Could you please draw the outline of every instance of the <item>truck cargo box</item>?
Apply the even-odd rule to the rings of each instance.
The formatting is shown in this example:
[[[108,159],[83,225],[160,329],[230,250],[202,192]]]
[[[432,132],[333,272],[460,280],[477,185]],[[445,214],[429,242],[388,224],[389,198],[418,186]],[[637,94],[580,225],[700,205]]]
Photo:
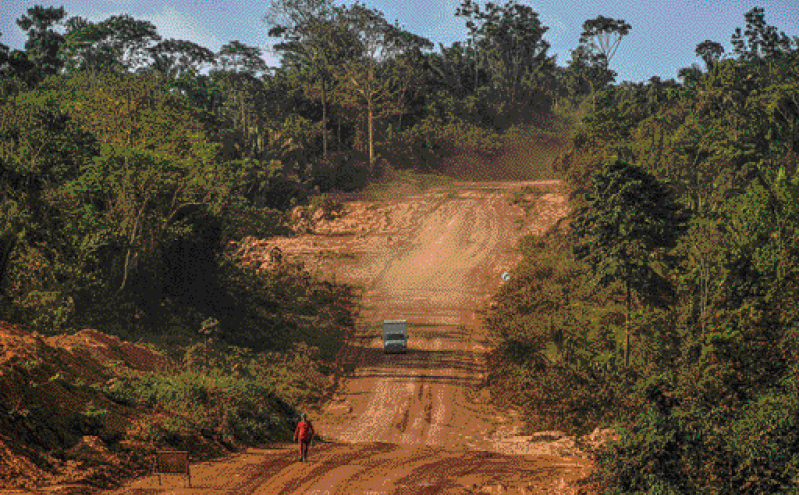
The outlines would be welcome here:
[[[384,353],[389,353],[393,352],[406,353],[408,336],[407,331],[407,324],[405,320],[383,320],[383,329]]]

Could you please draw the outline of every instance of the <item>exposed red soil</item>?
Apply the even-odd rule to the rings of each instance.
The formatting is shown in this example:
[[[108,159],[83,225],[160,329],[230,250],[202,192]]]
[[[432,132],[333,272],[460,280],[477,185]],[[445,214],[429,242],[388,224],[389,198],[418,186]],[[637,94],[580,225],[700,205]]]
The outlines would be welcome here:
[[[166,371],[174,367],[167,358],[153,351],[92,330],[84,330],[68,336],[48,337],[0,322],[0,403],[4,413],[0,423],[0,487],[23,486],[33,487],[45,485],[62,486],[77,485],[85,492],[84,481],[102,485],[103,481],[133,475],[142,461],[128,455],[110,452],[98,437],[80,438],[69,432],[69,421],[85,409],[90,402],[98,409],[108,410],[105,425],[107,434],[128,436],[137,423],[138,411],[121,406],[90,390],[85,385],[109,382],[114,379],[109,366],[123,366],[133,371]],[[71,449],[63,450],[58,447],[64,435],[78,442]],[[30,425],[39,425],[33,434]]]

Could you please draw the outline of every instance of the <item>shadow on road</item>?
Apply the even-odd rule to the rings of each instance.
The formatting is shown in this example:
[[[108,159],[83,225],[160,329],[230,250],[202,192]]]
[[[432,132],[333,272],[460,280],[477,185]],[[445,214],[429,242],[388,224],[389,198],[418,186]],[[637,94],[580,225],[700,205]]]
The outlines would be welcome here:
[[[406,354],[385,354],[381,348],[363,346],[357,349],[358,362],[357,367],[357,377],[362,378],[376,377],[383,378],[405,378],[420,381],[447,380],[445,383],[454,383],[463,384],[480,382],[476,374],[484,372],[484,365],[480,362],[478,352],[463,350],[430,350],[410,348]],[[463,374],[475,376],[464,378]]]

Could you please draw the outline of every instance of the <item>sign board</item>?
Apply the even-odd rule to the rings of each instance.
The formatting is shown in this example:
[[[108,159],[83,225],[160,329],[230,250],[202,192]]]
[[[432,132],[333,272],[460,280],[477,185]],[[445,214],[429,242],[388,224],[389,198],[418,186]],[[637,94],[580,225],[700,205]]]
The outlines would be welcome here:
[[[188,480],[188,486],[191,487],[190,471],[189,466],[188,451],[157,451],[155,455],[154,464],[154,473],[157,473],[159,477],[159,486],[161,483],[161,474],[181,474],[187,476]]]
[[[509,280],[510,280],[510,274],[506,271],[501,274],[501,279],[506,282]]]

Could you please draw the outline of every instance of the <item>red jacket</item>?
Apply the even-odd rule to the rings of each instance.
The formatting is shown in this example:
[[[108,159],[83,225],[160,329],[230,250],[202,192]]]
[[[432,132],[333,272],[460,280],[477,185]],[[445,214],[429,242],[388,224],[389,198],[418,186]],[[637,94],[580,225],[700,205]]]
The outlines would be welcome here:
[[[302,440],[309,439],[315,436],[315,433],[312,425],[310,421],[305,421],[301,420],[298,424],[296,428],[294,436]]]

